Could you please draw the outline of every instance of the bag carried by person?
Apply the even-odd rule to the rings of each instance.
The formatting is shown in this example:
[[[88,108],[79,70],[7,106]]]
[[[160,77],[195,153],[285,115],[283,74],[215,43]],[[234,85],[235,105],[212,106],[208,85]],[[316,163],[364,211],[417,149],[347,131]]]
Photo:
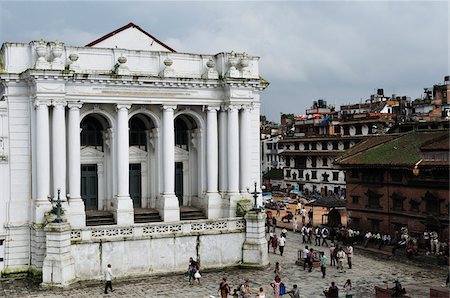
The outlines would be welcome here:
[[[194,275],[195,278],[197,279],[201,278],[201,275],[199,271],[197,270]]]
[[[285,283],[280,283],[279,292],[280,295],[282,295],[286,294],[286,288],[284,284]]]

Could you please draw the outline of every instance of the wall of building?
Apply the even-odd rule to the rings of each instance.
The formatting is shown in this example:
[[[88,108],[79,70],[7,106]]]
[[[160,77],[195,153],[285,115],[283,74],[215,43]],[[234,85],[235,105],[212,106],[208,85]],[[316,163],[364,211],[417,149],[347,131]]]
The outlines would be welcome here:
[[[440,214],[438,217],[443,225],[443,229],[440,232],[441,239],[448,239],[448,231],[449,217],[448,205],[449,201],[448,182],[440,184],[436,180],[407,182],[404,177],[403,182],[398,182],[394,183],[388,180],[387,183],[369,183],[353,178],[347,178],[347,200],[348,216],[355,225],[355,217],[359,222],[358,226],[361,230],[374,232],[372,224],[372,220],[379,221],[379,232],[387,232],[393,235],[395,231],[396,225],[406,225],[412,233],[421,233],[426,229],[425,222],[428,215],[430,215],[429,210],[427,210],[424,198],[427,192],[434,194],[440,199]],[[373,208],[368,205],[368,198],[366,194],[368,190],[372,190],[380,195],[379,204],[379,208]],[[395,192],[404,197],[402,210],[394,208],[394,203],[391,196]],[[420,202],[418,211],[411,210],[411,200]],[[358,197],[358,203],[354,202],[354,196]],[[386,182],[387,175],[386,172],[383,176]]]
[[[189,258],[192,257],[200,263],[201,269],[220,268],[238,265],[242,260],[242,247],[245,240],[245,221],[241,219],[225,219],[218,221],[195,221],[182,223],[138,225],[132,228],[100,227],[72,231],[72,239],[71,252],[75,262],[76,276],[78,280],[103,279],[103,271],[107,264],[111,264],[115,277],[146,275],[156,273],[183,272],[187,270]]]

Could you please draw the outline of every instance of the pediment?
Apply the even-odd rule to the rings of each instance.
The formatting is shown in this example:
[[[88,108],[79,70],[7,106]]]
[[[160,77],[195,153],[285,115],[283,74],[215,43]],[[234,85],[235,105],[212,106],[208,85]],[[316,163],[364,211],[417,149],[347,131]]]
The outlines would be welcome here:
[[[132,156],[141,156],[145,155],[146,157],[147,153],[146,151],[139,148],[135,146],[130,146],[129,149],[129,155]]]
[[[175,50],[171,48],[138,26],[132,23],[130,23],[114,31],[109,33],[90,43],[86,45],[86,47],[109,48],[116,48],[132,50],[145,51],[175,52]]]
[[[85,147],[81,149],[81,156],[84,157],[90,157],[94,156],[101,157],[104,155],[104,152],[101,151],[89,146],[90,147]]]
[[[187,158],[189,156],[189,152],[188,151],[176,146],[175,147],[175,156],[177,157],[181,157],[179,158],[183,157]]]

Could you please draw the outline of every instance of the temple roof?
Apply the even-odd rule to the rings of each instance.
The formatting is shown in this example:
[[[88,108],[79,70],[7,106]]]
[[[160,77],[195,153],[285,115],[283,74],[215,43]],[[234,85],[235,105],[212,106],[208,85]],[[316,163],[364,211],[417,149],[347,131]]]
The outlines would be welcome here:
[[[435,131],[414,132],[398,135],[387,135],[372,137],[361,142],[349,150],[343,155],[337,159],[337,164],[344,167],[353,166],[385,167],[386,166],[412,167],[422,159],[421,149],[422,145],[428,144],[429,146],[436,141],[441,142],[443,137],[450,132],[447,130],[437,130]]]

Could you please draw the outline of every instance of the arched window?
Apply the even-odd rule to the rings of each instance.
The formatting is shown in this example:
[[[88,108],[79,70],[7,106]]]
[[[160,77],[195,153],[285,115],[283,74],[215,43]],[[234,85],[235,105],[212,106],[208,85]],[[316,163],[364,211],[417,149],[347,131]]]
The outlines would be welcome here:
[[[147,148],[146,126],[145,125],[143,121],[138,117],[132,117],[130,121],[129,140],[129,145],[132,146],[137,146],[144,150],[148,149]]]
[[[103,139],[102,132],[103,128],[99,120],[92,116],[86,116],[81,123],[81,146],[86,146],[101,147],[96,149],[103,150]]]
[[[188,150],[188,129],[187,125],[185,121],[179,117],[175,119],[175,145],[185,150]]]

